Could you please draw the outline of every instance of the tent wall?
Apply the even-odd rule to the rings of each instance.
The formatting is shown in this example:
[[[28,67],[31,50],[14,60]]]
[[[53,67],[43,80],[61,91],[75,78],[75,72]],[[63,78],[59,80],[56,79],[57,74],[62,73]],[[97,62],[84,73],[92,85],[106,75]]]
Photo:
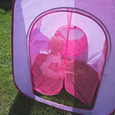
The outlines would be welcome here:
[[[86,1],[78,0],[56,0],[58,1],[52,0],[14,0],[13,13],[12,43],[12,51],[13,71],[14,81],[17,87],[21,92],[30,97],[35,99],[36,100],[49,105],[52,105],[58,108],[69,111],[77,113],[79,113],[87,115],[91,114],[94,115],[107,115],[111,113],[115,108],[115,89],[114,91],[115,85],[115,69],[114,71],[115,65],[115,50],[114,52],[115,46],[115,37],[115,20],[114,22],[115,16],[115,1],[113,0],[84,0]],[[72,7],[80,9],[86,11],[87,14],[87,11],[89,15],[93,14],[93,16],[97,19],[100,24],[100,20],[103,28],[103,29],[106,33],[108,46],[108,52],[103,74],[102,80],[100,85],[98,94],[94,108],[91,110],[86,110],[75,108],[63,106],[52,102],[47,101],[38,97],[33,94],[30,73],[30,61],[29,57],[28,50],[27,38],[26,38],[29,27],[34,19],[41,13],[54,8],[58,8],[59,7]]]

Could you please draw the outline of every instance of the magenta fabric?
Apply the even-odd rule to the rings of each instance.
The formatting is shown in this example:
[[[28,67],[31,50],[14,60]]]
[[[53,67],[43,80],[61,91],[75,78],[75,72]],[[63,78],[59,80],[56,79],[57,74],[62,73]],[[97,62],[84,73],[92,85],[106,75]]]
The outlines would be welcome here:
[[[40,69],[40,68],[46,60],[47,56],[46,54],[41,54],[36,57],[34,64],[32,68],[32,72],[33,88],[34,90],[39,92],[40,93],[47,95],[57,95],[61,90],[63,86],[63,82],[64,83],[66,91],[68,92],[78,99],[79,99],[84,103],[88,105],[90,105],[91,102],[94,95],[95,90],[98,83],[98,76],[96,71],[94,70],[89,66],[86,63],[82,62],[74,61],[74,62],[67,65],[66,69],[63,74],[63,76],[58,75],[57,73],[57,76],[50,77],[52,76],[47,76],[43,75],[41,70]],[[83,70],[83,73],[81,73],[77,72],[78,68],[79,70]],[[76,73],[75,71],[76,69]]]
[[[79,99],[84,103],[88,105],[90,105],[96,89],[98,82],[99,82],[97,72],[92,68],[84,62],[79,61],[75,61],[72,68],[74,68],[74,74],[68,73],[66,73],[65,82],[65,89],[71,94],[78,99]],[[69,71],[72,71],[71,70],[70,67],[66,69],[69,69]]]
[[[57,35],[63,37],[65,40],[66,44],[65,49],[62,53],[63,55],[66,51],[65,52],[66,48],[67,46],[67,56],[69,57],[73,57],[77,56],[82,53],[85,49],[87,45],[87,38],[84,32],[79,28],[75,26],[64,26],[60,28],[56,33]],[[69,36],[68,34],[69,32]]]
[[[41,70],[40,69],[40,68],[45,61],[47,57],[47,55],[43,54],[41,54],[37,56],[35,60],[34,64],[32,68],[32,72],[33,86],[34,86],[33,89],[43,94],[48,95],[54,95],[59,93],[63,85],[63,77],[56,75],[58,76],[54,76],[52,77],[43,75]]]

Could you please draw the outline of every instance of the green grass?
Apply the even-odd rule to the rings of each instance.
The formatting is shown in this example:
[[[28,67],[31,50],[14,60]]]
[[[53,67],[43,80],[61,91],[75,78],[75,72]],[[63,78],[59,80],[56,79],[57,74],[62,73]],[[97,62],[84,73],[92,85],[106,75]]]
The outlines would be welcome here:
[[[8,112],[11,105],[15,97],[15,92],[13,91],[17,91],[12,81],[12,76],[11,59],[11,11],[7,13],[4,13],[6,12],[0,9],[0,115],[5,115],[7,111]]]

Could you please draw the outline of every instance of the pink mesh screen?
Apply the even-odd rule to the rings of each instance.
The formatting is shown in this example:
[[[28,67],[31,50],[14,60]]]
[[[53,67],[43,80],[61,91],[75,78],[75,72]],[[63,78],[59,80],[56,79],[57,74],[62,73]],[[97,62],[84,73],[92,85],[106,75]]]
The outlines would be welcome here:
[[[76,98],[81,100],[81,102],[86,103],[84,104],[90,105],[96,89],[97,85],[99,81],[98,77],[98,73],[91,67],[87,64],[88,52],[88,46],[87,37],[83,30],[76,26],[71,25],[71,19],[72,13],[70,13],[67,17],[67,25],[60,27],[55,33],[55,35],[50,38],[49,38],[43,34],[40,30],[40,24],[36,23],[32,29],[31,31],[30,38],[30,42],[29,40],[30,46],[31,67],[31,73],[33,86],[33,90],[34,90],[42,94],[51,96],[52,95],[57,95],[62,89],[62,87],[65,87],[65,90]]]

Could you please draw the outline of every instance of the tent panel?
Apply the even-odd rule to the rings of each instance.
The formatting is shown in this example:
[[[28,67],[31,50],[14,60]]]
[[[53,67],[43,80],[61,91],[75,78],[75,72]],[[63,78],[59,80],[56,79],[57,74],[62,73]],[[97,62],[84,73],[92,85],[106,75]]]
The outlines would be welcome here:
[[[114,78],[115,73],[114,68],[115,58],[115,54],[113,49],[115,49],[115,42],[114,38],[115,34],[115,20],[114,22],[115,16],[115,6],[114,1],[110,0],[101,0],[103,1],[95,0],[89,0],[85,1],[73,0],[67,2],[67,0],[60,0],[56,1],[52,0],[28,0],[15,0],[13,20],[14,18],[13,27],[13,55],[13,59],[14,79],[15,83],[21,92],[32,98],[36,97],[35,98],[35,100],[51,105],[54,105],[55,107],[70,111],[87,115],[89,114],[98,115],[102,114],[107,115],[111,113],[115,108],[115,99],[114,101],[115,94],[114,90],[115,84],[115,76]],[[55,103],[52,104],[51,102],[45,100],[38,97],[33,94],[31,81],[30,74],[30,67],[28,49],[26,37],[29,27],[32,22],[37,16],[43,12],[53,8],[60,7],[74,7],[75,5],[75,8],[79,8],[85,11],[88,12],[94,15],[100,24],[100,20],[102,23],[103,21],[102,28],[106,34],[107,40],[108,49],[107,58],[105,65],[105,67],[103,73],[102,81],[100,85],[98,95],[96,101],[96,103],[93,109],[94,110],[85,110],[76,108],[68,107],[63,106]],[[93,34],[101,37],[103,34],[103,30],[101,35],[98,35],[95,33]],[[87,24],[86,29],[87,32],[87,26],[92,26]],[[111,43],[110,40],[110,36],[111,38]],[[92,31],[92,33],[94,32],[96,31]],[[100,52],[101,56],[102,52]],[[111,51],[111,52],[108,51],[112,50]],[[44,6],[47,5],[46,7]],[[100,40],[99,43],[101,42]],[[22,68],[24,67],[25,69]]]

